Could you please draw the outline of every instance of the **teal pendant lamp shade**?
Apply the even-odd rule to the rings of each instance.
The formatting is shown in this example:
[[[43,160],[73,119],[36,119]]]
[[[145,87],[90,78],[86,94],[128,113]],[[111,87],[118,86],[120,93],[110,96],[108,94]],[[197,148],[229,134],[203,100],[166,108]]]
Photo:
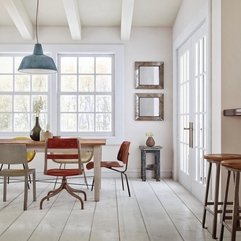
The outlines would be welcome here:
[[[52,58],[48,56],[43,54],[42,44],[36,43],[34,47],[34,50],[32,55],[26,56],[23,59],[18,69],[18,71],[25,73],[36,74],[47,74],[56,73],[57,71],[56,65],[55,64]]]
[[[37,43],[35,44],[33,54],[28,56],[25,56],[22,60],[18,69],[18,71],[25,73],[34,74],[52,74],[57,72],[57,69],[55,64],[52,58],[48,56],[43,54],[43,51],[42,46],[38,41],[38,28],[37,30],[38,24],[38,16],[39,0],[37,0],[36,17],[36,35]]]

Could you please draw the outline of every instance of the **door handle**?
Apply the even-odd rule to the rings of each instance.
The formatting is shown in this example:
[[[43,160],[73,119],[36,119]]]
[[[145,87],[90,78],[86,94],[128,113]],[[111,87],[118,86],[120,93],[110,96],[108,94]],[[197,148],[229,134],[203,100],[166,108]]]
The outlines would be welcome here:
[[[189,127],[185,127],[184,130],[188,130],[189,132],[189,147],[192,148],[193,148],[193,122],[189,122]]]

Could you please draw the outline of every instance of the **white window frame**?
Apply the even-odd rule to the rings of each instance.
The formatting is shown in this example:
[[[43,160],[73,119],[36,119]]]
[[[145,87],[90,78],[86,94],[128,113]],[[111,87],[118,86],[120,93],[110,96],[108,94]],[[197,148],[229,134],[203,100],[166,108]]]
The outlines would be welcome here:
[[[80,44],[65,44],[61,45],[49,44],[43,46],[44,53],[50,55],[54,60],[56,64],[58,60],[58,54],[69,54],[73,53],[80,54],[114,54],[114,84],[113,84],[115,100],[114,103],[114,115],[113,126],[114,124],[113,132],[114,132],[112,136],[100,135],[97,136],[96,134],[82,136],[80,137],[86,138],[91,137],[102,138],[106,138],[108,143],[114,144],[118,144],[123,140],[124,118],[124,80],[123,76],[124,70],[124,46],[121,44],[100,44],[96,45]],[[57,94],[57,88],[58,74],[50,75],[49,80],[48,109],[50,130],[55,134],[53,135],[58,135],[59,128],[57,124],[59,119],[59,113],[57,114],[58,99]],[[34,45],[24,44],[13,44],[15,45],[0,44],[0,53],[13,54],[31,54],[33,50]],[[66,132],[66,136],[72,136],[68,135]]]
[[[88,133],[87,136],[102,136],[104,135],[109,136],[113,136],[115,131],[114,128],[114,111],[115,111],[114,107],[115,101],[114,90],[113,85],[114,87],[114,68],[113,68],[115,56],[112,54],[78,54],[74,53],[72,54],[58,54],[58,60],[59,60],[63,57],[76,57],[77,59],[80,57],[90,57],[95,59],[99,57],[106,57],[111,58],[112,68],[111,73],[108,73],[108,75],[111,75],[111,82],[112,90],[108,92],[102,92],[102,95],[106,95],[111,96],[112,101],[111,102],[111,131],[103,131],[97,132],[99,131],[89,132],[82,132],[76,131],[81,135]],[[95,90],[90,92],[80,92],[77,90],[73,92],[63,91],[62,92],[59,84],[58,87],[58,110],[59,120],[61,120],[60,101],[61,96],[72,95],[77,97],[82,94],[85,95],[85,94],[95,96],[100,94],[99,92]],[[67,74],[59,72],[61,71],[60,61],[58,61],[58,78],[60,82],[61,80],[61,75],[65,76]],[[61,122],[59,121],[58,124],[58,130],[59,135],[65,135],[66,132],[61,132]],[[70,73],[70,75],[76,75],[78,76],[82,74],[77,71],[76,73]],[[95,76],[99,74],[94,71],[94,72],[91,74]],[[97,113],[96,111],[92,112],[96,115]],[[78,114],[82,112],[77,112]],[[67,113],[69,112],[65,112],[63,113]],[[96,110],[96,105],[95,108]],[[78,120],[78,115],[77,118]]]

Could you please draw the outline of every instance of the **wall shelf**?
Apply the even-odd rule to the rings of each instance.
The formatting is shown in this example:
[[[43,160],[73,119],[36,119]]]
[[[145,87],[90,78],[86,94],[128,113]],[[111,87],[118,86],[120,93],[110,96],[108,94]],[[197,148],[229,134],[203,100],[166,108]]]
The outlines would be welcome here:
[[[241,116],[241,108],[236,108],[234,109],[227,109],[223,110],[223,115],[226,116]]]

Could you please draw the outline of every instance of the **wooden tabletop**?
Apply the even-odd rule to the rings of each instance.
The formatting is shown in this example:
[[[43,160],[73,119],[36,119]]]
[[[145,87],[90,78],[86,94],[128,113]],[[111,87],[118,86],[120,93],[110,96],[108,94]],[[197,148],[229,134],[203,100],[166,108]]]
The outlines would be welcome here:
[[[45,141],[34,141],[30,139],[19,140],[13,139],[0,139],[0,144],[26,144],[27,147],[36,148],[40,148],[40,149],[45,147]],[[89,138],[87,139],[83,138],[79,138],[79,142],[81,145],[88,146],[105,145],[106,143],[106,139],[101,139]]]

